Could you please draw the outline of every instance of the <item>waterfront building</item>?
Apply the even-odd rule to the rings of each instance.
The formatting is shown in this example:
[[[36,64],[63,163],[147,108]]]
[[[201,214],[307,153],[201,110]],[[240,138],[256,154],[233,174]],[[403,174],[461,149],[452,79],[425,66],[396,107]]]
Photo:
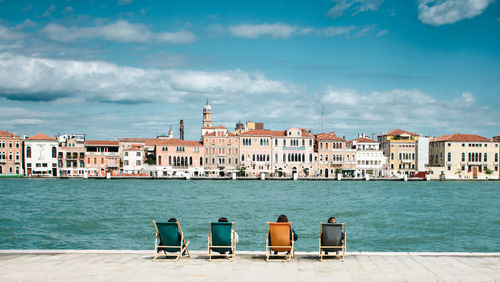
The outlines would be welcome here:
[[[389,168],[392,175],[400,176],[404,174],[408,174],[417,170],[418,155],[417,154],[417,147],[419,136],[418,134],[399,129],[394,129],[377,137],[384,154],[388,159]]]
[[[203,176],[205,172],[203,164],[204,163],[203,156],[203,144],[199,141],[191,141],[172,138],[170,139],[148,139],[146,142],[147,146],[152,145],[155,147],[156,164],[156,176],[178,176],[182,177],[191,176],[189,177]]]
[[[231,132],[224,126],[213,126],[212,121],[212,110],[207,100],[207,102],[203,109],[203,124],[201,129],[202,133],[201,139],[203,144],[203,150],[202,154],[204,158],[203,166],[206,174],[211,175],[225,176],[236,172],[237,168],[239,168],[239,138],[235,133]]]
[[[122,154],[123,166],[123,173],[129,175],[136,175],[141,173],[143,169],[144,161],[144,155],[145,153],[144,146],[140,145],[133,145],[123,150]]]
[[[106,176],[107,172],[114,174],[118,173],[121,166],[120,165],[119,141],[95,140],[86,140],[85,143],[86,167],[89,175],[94,176]]]
[[[333,132],[329,133],[322,133],[314,135],[314,157],[312,161],[313,163],[313,176],[316,176],[330,178],[336,178],[338,173],[342,173],[342,169],[347,167],[353,161],[355,153],[349,155],[346,150],[346,139],[339,137]],[[345,161],[346,167],[343,166]]]
[[[41,133],[25,139],[24,144],[24,150],[25,170],[27,176],[58,176],[58,141],[54,138]]]
[[[241,160],[240,168],[245,171],[245,176],[259,176],[261,172],[269,176],[273,173],[272,157],[272,153],[273,137],[284,136],[284,131],[260,130],[251,130],[246,132],[242,132],[239,137]],[[280,177],[283,173],[281,171]]]
[[[18,136],[14,133],[6,131],[0,130],[0,175],[23,175],[22,156],[22,152],[23,142],[22,137]]]
[[[297,173],[297,177],[307,177],[312,175],[314,155],[314,139],[312,134],[304,129],[295,127],[293,127],[283,131],[278,131],[280,134],[273,135],[271,140],[272,148],[272,165],[273,169],[272,174],[274,176],[292,176]]]
[[[387,176],[388,172],[387,159],[384,155],[382,150],[381,150],[377,141],[370,139],[363,134],[359,134],[357,139],[351,140],[347,142],[347,148],[355,149],[356,155],[355,154],[356,161],[355,176],[360,177],[364,177],[367,175],[379,177]]]
[[[425,171],[429,163],[429,144],[430,138],[425,136],[420,135],[417,141],[417,171],[421,172]]]
[[[85,134],[65,134],[57,136],[58,146],[58,168],[60,176],[79,176],[83,177],[85,173],[86,169],[85,160]]]
[[[462,134],[453,134],[451,135],[443,135],[436,138],[430,142],[429,148],[429,156],[430,156],[428,169],[431,179],[477,179],[498,178],[498,173],[499,143],[478,135]]]

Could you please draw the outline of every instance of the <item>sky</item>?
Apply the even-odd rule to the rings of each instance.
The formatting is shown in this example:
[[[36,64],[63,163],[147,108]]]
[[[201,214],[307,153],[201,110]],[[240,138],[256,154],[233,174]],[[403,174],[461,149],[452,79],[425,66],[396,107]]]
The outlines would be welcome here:
[[[85,133],[88,139],[109,139],[127,137],[153,137],[166,134],[171,127],[178,138],[179,119],[184,119],[186,139],[199,140],[201,131],[202,109],[207,99],[212,107],[214,124],[233,130],[238,121],[264,122],[266,129],[283,130],[292,127],[306,128],[316,133],[333,131],[339,136],[355,138],[358,133],[377,134],[399,128],[428,136],[457,133],[478,134],[489,138],[500,133],[500,2],[491,0],[406,0],[232,1],[158,1],[116,0],[110,1],[84,0],[38,1],[0,0],[0,129],[30,136],[40,132],[50,135],[69,133]]]

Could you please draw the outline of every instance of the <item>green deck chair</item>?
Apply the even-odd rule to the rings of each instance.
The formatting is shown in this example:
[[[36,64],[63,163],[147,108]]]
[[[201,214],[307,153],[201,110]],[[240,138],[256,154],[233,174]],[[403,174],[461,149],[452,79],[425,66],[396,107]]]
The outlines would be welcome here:
[[[213,256],[229,258],[232,262],[234,260],[236,253],[236,244],[234,236],[235,232],[235,222],[209,222],[208,248],[208,253],[209,261],[211,261]],[[217,252],[217,254],[213,254],[213,252]]]
[[[171,257],[175,257],[176,262],[180,257],[185,256],[190,257],[189,251],[188,249],[189,241],[186,243],[182,230],[178,222],[157,222],[153,221],[154,226],[156,231],[155,240],[155,255],[152,261],[155,261],[160,255],[162,251],[163,251],[166,258]],[[167,253],[176,253],[171,255]],[[185,250],[186,254],[183,254]]]

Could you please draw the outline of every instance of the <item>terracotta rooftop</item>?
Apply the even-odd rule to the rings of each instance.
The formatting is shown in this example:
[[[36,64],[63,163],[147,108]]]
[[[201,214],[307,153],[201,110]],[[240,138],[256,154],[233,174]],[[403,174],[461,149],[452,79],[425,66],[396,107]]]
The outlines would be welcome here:
[[[208,129],[227,129],[226,127],[220,125],[218,126],[217,126],[213,127],[215,126],[210,127],[204,126],[201,128]]]
[[[121,137],[120,142],[141,142],[141,143],[145,142],[147,138],[122,138]]]
[[[18,137],[15,133],[7,132],[9,131],[0,130],[0,137],[8,137],[12,138],[14,137]]]
[[[148,140],[148,142],[146,145],[150,144],[159,146],[172,145],[193,146],[203,146],[202,142],[198,141],[188,140],[182,140],[174,138],[170,139],[158,139]]]
[[[334,140],[345,141],[345,139],[340,137],[336,136],[334,132],[329,132],[331,133],[322,133],[315,135],[315,138],[318,140]]]
[[[251,131],[243,132],[239,135],[248,136],[286,136],[286,135],[285,131],[266,130],[249,130]]]
[[[491,140],[488,138],[477,135],[464,134],[460,134],[456,133],[458,134],[447,135],[443,135],[438,137],[433,141],[436,142],[446,141],[455,142],[488,142]]]
[[[119,145],[119,141],[100,140],[86,140],[85,143],[86,147],[88,145],[95,145],[112,146],[117,146]]]
[[[359,143],[378,143],[377,141],[370,139],[366,137],[362,137],[362,138],[355,139],[348,141],[352,143],[354,141],[358,142]]]
[[[383,136],[391,136],[406,135],[415,136],[419,136],[418,134],[410,132],[400,129],[395,129],[393,130],[388,132],[382,135]]]
[[[37,134],[33,136],[26,139],[27,140],[57,140],[54,138],[41,133],[40,133],[38,134]]]

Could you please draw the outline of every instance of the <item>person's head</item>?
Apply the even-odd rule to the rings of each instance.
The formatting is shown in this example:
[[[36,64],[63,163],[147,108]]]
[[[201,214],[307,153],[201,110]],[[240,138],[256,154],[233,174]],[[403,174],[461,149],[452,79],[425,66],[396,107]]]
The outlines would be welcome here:
[[[278,217],[277,222],[288,222],[288,219],[286,215],[283,214]]]
[[[331,217],[328,219],[328,223],[336,223],[336,218],[335,217]]]
[[[226,217],[222,217],[218,219],[218,222],[228,222],[228,219]]]
[[[177,222],[177,219],[175,218],[171,218],[167,221],[170,222]]]

